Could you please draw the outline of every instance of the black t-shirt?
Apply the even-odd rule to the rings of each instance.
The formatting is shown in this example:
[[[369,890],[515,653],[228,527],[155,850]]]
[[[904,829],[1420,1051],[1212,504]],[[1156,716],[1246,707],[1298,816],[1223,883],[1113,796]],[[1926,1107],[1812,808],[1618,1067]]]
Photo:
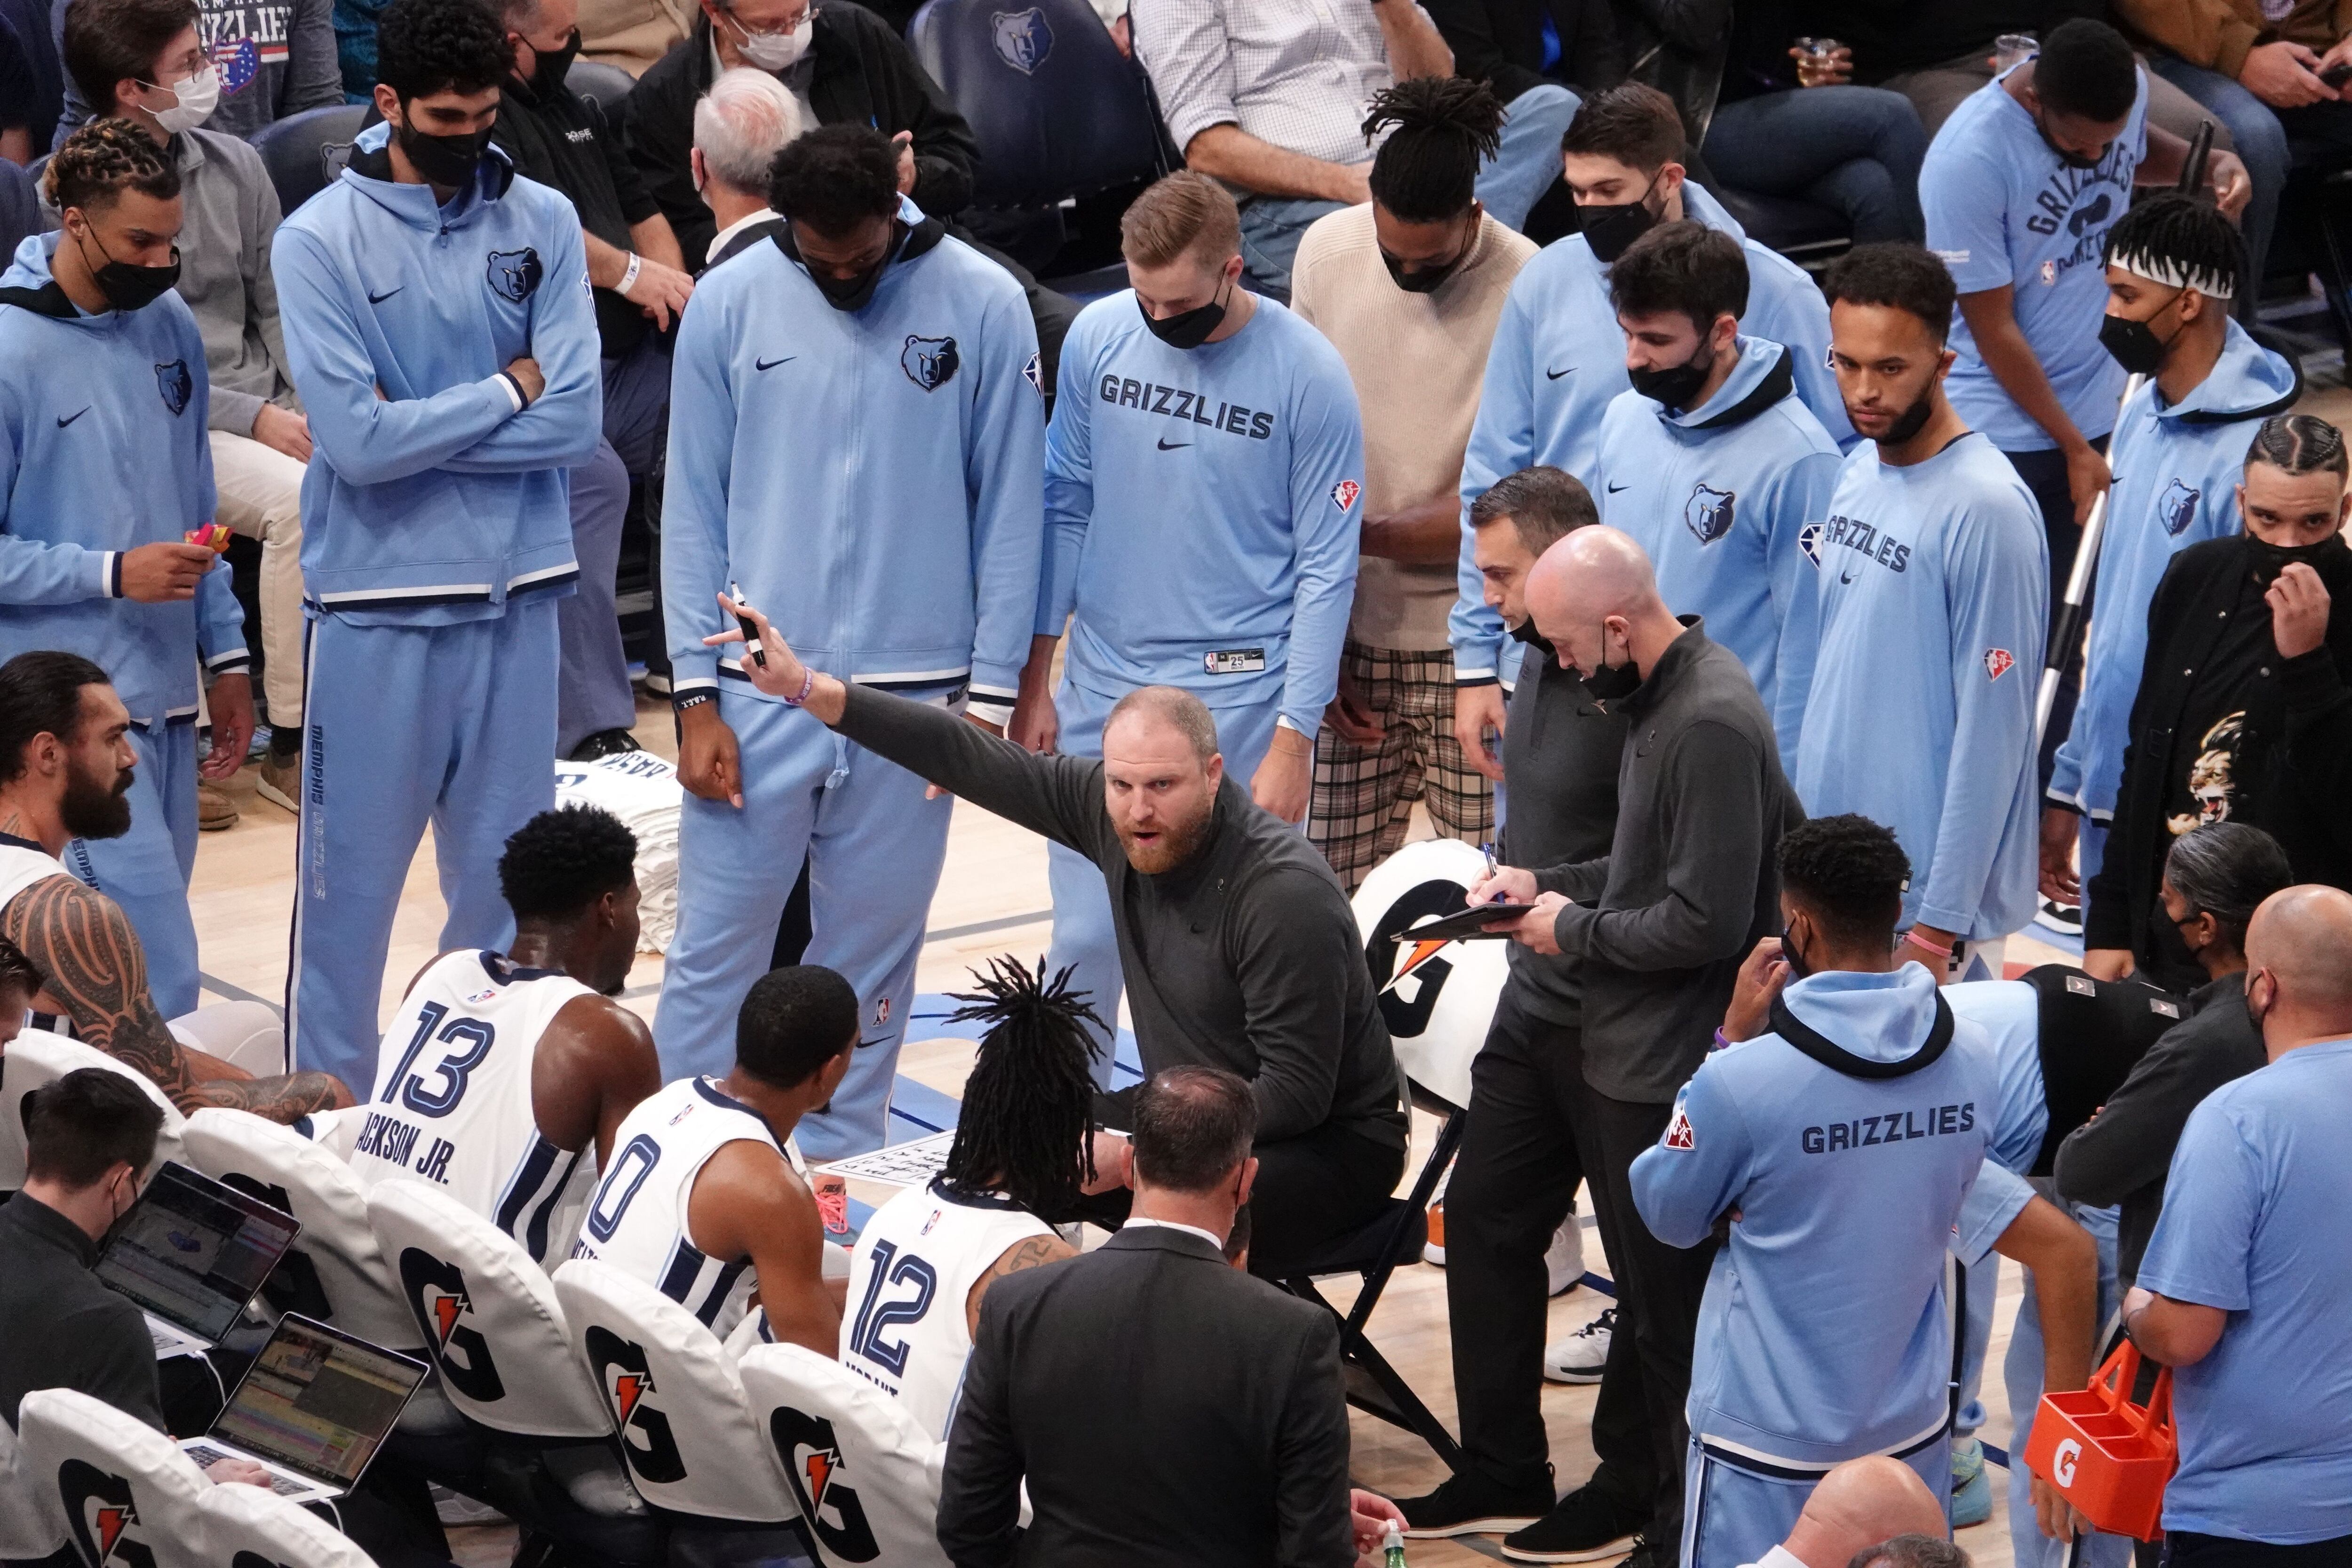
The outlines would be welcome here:
[[[2267,584],[2257,573],[2245,573],[2223,633],[2198,670],[2173,735],[2165,774],[2167,826],[2175,839],[2200,826],[2231,820],[2263,821],[2265,803],[2254,797],[2262,773],[2252,766],[2260,750],[2280,732],[2282,715],[2272,616],[2265,600]]]
[[[163,1431],[164,1426],[152,1340],[139,1309],[129,1299],[106,1288],[92,1271],[99,1251],[84,1230],[64,1215],[20,1193],[0,1206],[0,1414],[14,1429],[23,1394],[38,1388],[65,1387],[85,1394]]]
[[[2060,23],[2078,16],[2107,20],[2105,0],[1933,0],[1928,5],[1911,0],[1801,0],[1793,10],[1808,23],[1796,32],[1836,37],[1852,47],[1856,82],[1874,85],[1895,74],[1945,63],[1979,50],[1989,54],[1993,40],[2004,33],[2031,32],[2042,37]]]
[[[520,174],[562,192],[572,200],[586,232],[623,251],[635,250],[629,228],[660,211],[639,172],[625,154],[618,132],[608,123],[601,106],[566,89],[542,96],[510,80],[505,84],[492,141],[511,157]],[[613,358],[635,347],[653,326],[638,307],[612,289],[597,289],[593,294],[604,355]]]

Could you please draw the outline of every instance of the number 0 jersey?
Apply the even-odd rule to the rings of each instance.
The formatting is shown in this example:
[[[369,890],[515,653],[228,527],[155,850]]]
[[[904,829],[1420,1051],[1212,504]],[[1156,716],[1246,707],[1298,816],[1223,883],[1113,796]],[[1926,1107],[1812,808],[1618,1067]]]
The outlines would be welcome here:
[[[710,1077],[695,1077],[673,1081],[633,1109],[616,1131],[614,1161],[588,1206],[571,1256],[597,1259],[650,1283],[691,1311],[722,1341],[742,1321],[758,1288],[749,1258],[725,1262],[703,1253],[691,1240],[688,1222],[693,1184],[707,1162],[729,1142],[746,1139],[776,1150],[799,1173],[803,1169],[795,1151],[776,1137],[765,1117],[724,1092]]]
[[[898,1397],[904,1409],[935,1438],[945,1438],[972,1346],[965,1305],[972,1287],[1006,1250],[1027,1237],[1054,1234],[1050,1226],[1008,1196],[951,1194],[936,1179],[926,1187],[905,1189],[877,1210],[862,1230],[852,1267],[840,1352],[843,1364]]]
[[[434,1182],[523,1244],[535,1260],[549,1268],[564,1257],[596,1173],[593,1145],[566,1152],[539,1132],[532,1103],[532,1069],[538,1041],[562,1006],[593,991],[566,974],[516,967],[499,953],[461,949],[440,957],[418,977],[381,1041],[374,1090],[349,1162],[363,1183],[402,1173]]]

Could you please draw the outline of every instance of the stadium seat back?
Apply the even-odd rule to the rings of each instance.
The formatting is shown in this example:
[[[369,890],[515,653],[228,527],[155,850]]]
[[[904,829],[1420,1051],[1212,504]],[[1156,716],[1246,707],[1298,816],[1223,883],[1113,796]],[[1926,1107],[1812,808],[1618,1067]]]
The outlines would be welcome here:
[[[374,1560],[350,1539],[305,1509],[257,1486],[222,1485],[207,1488],[199,1501],[200,1544],[208,1568],[375,1568]]]
[[[20,1441],[36,1480],[37,1499],[85,1568],[205,1568],[195,1543],[200,1527],[200,1498],[213,1484],[173,1439],[133,1416],[74,1390],[47,1389],[26,1394],[20,1409]]]
[[[198,1170],[293,1215],[303,1228],[294,1247],[264,1290],[275,1311],[297,1311],[385,1347],[416,1351],[424,1343],[371,1226],[362,1185],[352,1168],[301,1133],[242,1110],[207,1108],[189,1117],[183,1137],[186,1162]]]
[[[299,112],[273,122],[252,138],[254,147],[260,153],[284,214],[289,215],[340,176],[371,107],[367,104],[326,106]]]
[[[0,1560],[36,1560],[51,1555],[66,1544],[67,1536],[57,1510],[46,1503],[34,1469],[16,1436],[5,1422],[0,1422]]]
[[[1369,873],[1351,900],[1379,1004],[1401,1065],[1414,1086],[1454,1109],[1467,1108],[1473,1060],[1483,1045],[1507,975],[1507,942],[1488,940],[1457,941],[1433,946],[1412,941],[1412,926],[1464,909],[1468,889],[1486,873],[1486,860],[1479,849],[1461,840],[1440,838],[1407,844]]]
[[[167,1160],[184,1160],[182,1139],[185,1121],[151,1079],[100,1050],[79,1041],[41,1030],[27,1029],[8,1045],[0,1060],[0,1191],[13,1191],[24,1184],[26,1155],[24,1100],[37,1089],[72,1071],[92,1067],[119,1073],[134,1082],[164,1110],[164,1121],[147,1175]]]
[[[808,1520],[822,1561],[828,1565],[881,1563],[892,1568],[945,1568],[949,1561],[936,1540],[936,1521],[945,1445],[934,1441],[889,1395],[832,1360],[796,1343],[762,1344],[743,1356],[739,1371],[751,1405]]]
[[[576,95],[597,104],[612,127],[617,132],[623,103],[636,82],[623,68],[600,61],[575,58],[568,68],[564,84]]]
[[[702,1519],[780,1523],[800,1516],[792,1492],[722,1343],[693,1314],[650,1285],[600,1262],[573,1258],[555,1271],[556,1291],[578,1349],[607,1408],[639,1493],[656,1507]]]
[[[1157,117],[1141,68],[1121,55],[1087,0],[929,0],[908,24],[909,47],[971,124],[982,153],[976,173],[975,203],[991,207],[1040,206],[1150,178],[1162,172]]]
[[[451,1405],[465,1415],[495,1431],[543,1439],[609,1438],[613,1424],[581,1361],[552,1284],[520,1244],[484,1218],[423,1182],[395,1176],[367,1188],[366,1205],[370,1225]]]

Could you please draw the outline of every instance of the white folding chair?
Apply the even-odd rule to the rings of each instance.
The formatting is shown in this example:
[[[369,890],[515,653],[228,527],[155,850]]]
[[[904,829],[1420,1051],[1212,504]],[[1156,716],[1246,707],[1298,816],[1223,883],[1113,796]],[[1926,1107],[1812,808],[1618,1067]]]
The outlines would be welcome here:
[[[807,1519],[822,1558],[829,1564],[885,1563],[890,1568],[947,1568],[948,1561],[935,1536],[944,1444],[936,1442],[889,1395],[834,1361],[796,1343],[761,1344],[743,1356],[739,1370],[743,1387]]]
[[[198,1543],[208,1568],[375,1568],[374,1560],[348,1538],[306,1509],[259,1487],[221,1484],[209,1489],[199,1499]]]
[[[38,1559],[53,1554],[67,1544],[67,1536],[57,1510],[45,1502],[33,1468],[16,1436],[5,1421],[0,1421],[0,1560]]]
[[[194,1544],[199,1532],[200,1500],[213,1484],[171,1438],[131,1415],[77,1391],[58,1388],[29,1392],[21,1405],[19,1436],[44,1508],[49,1510],[56,1533],[69,1542],[85,1568],[116,1568],[139,1560],[127,1547],[143,1546],[157,1568],[206,1568]]]
[[[182,1158],[183,1117],[153,1082],[125,1064],[89,1045],[42,1030],[26,1030],[7,1045],[0,1064],[0,1192],[21,1188],[26,1175],[25,1100],[37,1089],[72,1071],[86,1068],[98,1068],[122,1075],[140,1086],[165,1112],[150,1173],[165,1161]]]

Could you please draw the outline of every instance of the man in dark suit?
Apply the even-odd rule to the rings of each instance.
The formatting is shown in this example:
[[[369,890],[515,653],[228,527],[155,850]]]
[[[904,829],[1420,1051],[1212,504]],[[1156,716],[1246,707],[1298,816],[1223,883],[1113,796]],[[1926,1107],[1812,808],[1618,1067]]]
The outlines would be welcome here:
[[[949,1441],[937,1535],[957,1568],[1196,1565],[1343,1568],[1358,1558],[1347,1479],[1349,1440],[1335,1318],[1227,1264],[1222,1247],[1255,1179],[1255,1102],[1247,1082],[1221,1069],[1185,1066],[1159,1073],[1136,1096],[1132,1142],[1121,1153],[1136,1194],[1127,1226],[1097,1252],[998,1279],[988,1291]],[[1025,1478],[1034,1517],[1025,1536],[1017,1532],[1018,1489]]]

